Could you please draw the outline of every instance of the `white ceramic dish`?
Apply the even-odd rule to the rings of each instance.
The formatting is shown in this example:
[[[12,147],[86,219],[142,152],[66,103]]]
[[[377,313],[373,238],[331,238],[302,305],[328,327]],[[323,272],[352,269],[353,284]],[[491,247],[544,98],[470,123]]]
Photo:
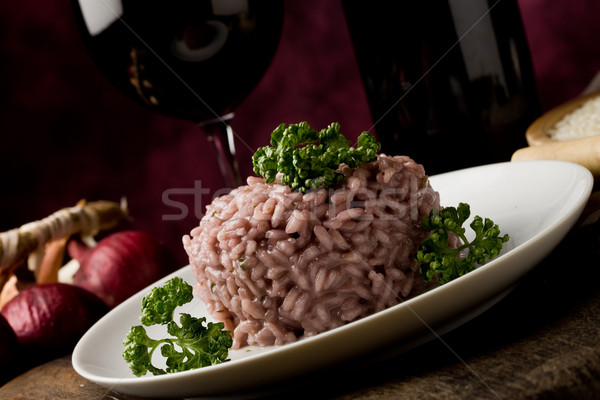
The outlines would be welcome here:
[[[139,324],[141,298],[146,294],[149,288],[142,291],[111,311],[85,334],[75,348],[72,359],[75,370],[83,377],[115,391],[145,397],[206,397],[229,396],[265,389],[281,381],[346,361],[358,356],[402,350],[432,338],[467,321],[482,312],[503,297],[519,279],[547,255],[561,240],[578,219],[591,192],[594,180],[588,170],[576,164],[557,161],[529,161],[512,163],[504,163],[472,168],[431,177],[432,186],[440,193],[443,205],[456,206],[460,201],[471,204],[472,214],[492,218],[510,238],[501,256],[467,275],[389,309],[334,330],[284,346],[261,348],[253,347],[230,351],[231,361],[222,364],[170,375],[137,377],[132,375],[121,356],[123,349],[122,341],[132,325]],[[207,314],[203,304],[196,300],[178,310],[198,316]],[[192,284],[194,280],[189,265],[152,286],[158,285],[176,274]],[[164,331],[149,329],[149,336],[160,337]]]

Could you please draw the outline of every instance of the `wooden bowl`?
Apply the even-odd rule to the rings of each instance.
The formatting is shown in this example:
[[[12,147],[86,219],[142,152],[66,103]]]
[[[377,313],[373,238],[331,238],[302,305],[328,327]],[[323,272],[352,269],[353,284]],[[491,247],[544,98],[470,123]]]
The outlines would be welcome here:
[[[588,100],[600,95],[599,91],[569,101],[548,111],[532,123],[525,133],[529,147],[517,150],[512,157],[512,161],[529,160],[541,160],[545,159],[569,161],[582,165],[589,169],[595,177],[600,178],[600,135],[564,141],[556,140],[551,137],[548,132],[561,120],[568,114],[581,106]]]
[[[550,137],[549,133],[557,123],[570,113],[580,107],[586,102],[600,95],[600,91],[573,99],[554,108],[545,113],[531,124],[525,133],[527,142],[531,146],[535,146],[555,141]]]

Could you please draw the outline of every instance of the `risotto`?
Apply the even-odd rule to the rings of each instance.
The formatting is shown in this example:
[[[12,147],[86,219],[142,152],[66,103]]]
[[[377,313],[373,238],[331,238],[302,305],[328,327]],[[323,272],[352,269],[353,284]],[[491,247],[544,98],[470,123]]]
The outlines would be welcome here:
[[[196,279],[195,294],[206,303],[209,312],[233,332],[234,349],[249,345],[279,345],[295,341],[302,336],[311,336],[351,322],[397,304],[423,288],[425,283],[418,271],[419,266],[414,259],[417,248],[427,235],[420,227],[420,221],[434,209],[440,209],[439,194],[430,186],[423,167],[408,157],[379,155],[377,160],[354,169],[342,168],[344,180],[334,188],[326,188],[306,193],[295,192],[280,183],[266,184],[263,178],[249,177],[246,184],[215,200],[209,205],[199,225],[182,239]]]

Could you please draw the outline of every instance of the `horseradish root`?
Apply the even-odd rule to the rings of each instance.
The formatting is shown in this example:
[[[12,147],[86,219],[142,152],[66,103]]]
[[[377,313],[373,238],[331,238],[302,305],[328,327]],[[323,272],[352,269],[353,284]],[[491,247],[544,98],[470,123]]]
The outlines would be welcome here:
[[[17,267],[27,260],[29,267],[38,276],[44,258],[47,244],[77,234],[84,236],[93,236],[102,230],[109,229],[115,226],[127,216],[127,208],[124,201],[120,204],[115,202],[105,201],[88,202],[80,201],[76,206],[62,209],[41,220],[31,222],[14,229],[0,233],[0,290]]]

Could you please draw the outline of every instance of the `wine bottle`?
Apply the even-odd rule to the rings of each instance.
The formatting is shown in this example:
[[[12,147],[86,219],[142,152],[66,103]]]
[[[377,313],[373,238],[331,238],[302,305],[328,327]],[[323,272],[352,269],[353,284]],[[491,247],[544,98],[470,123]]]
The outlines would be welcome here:
[[[525,130],[541,112],[530,53],[517,1],[455,0],[442,1],[430,0],[408,1],[362,0],[344,0],[343,4],[347,22],[375,128],[384,152],[388,154],[407,154],[424,165],[429,175],[467,167],[509,160],[514,151],[526,145]]]

